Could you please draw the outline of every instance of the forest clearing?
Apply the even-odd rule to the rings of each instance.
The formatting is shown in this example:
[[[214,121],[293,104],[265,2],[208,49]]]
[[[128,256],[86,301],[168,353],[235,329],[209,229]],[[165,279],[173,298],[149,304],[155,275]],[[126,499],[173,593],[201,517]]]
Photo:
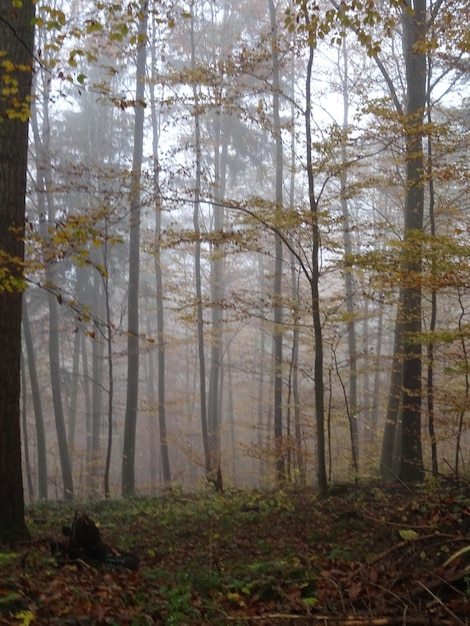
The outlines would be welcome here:
[[[109,545],[139,556],[140,565],[137,570],[78,559],[58,564],[50,549],[51,543],[60,538],[62,525],[70,524],[76,508],[71,503],[37,504],[26,512],[31,542],[18,543],[0,552],[0,624],[121,625],[165,624],[302,625],[320,624],[324,626],[451,625],[467,624],[470,613],[469,577],[470,561],[467,533],[470,523],[470,490],[468,484],[444,488],[433,482],[421,487],[360,485],[336,487],[328,499],[318,499],[311,490],[239,491],[216,494],[208,490],[195,494],[171,493],[155,498],[100,501],[86,505],[86,511],[98,526],[102,539]]]

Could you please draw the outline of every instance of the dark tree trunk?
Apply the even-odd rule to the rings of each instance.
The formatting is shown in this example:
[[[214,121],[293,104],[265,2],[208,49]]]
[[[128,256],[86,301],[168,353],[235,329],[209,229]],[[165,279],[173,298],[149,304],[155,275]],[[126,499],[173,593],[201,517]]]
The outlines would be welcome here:
[[[324,372],[323,339],[320,311],[319,281],[320,275],[320,233],[318,219],[318,203],[315,192],[312,158],[311,121],[311,79],[314,55],[313,43],[309,49],[309,57],[307,66],[306,87],[306,108],[305,112],[307,151],[307,169],[310,211],[312,218],[312,238],[313,242],[311,258],[312,264],[312,274],[310,278],[311,298],[315,345],[314,372],[317,451],[317,475],[320,494],[325,497],[328,493],[328,482],[326,470],[325,429],[324,386]]]
[[[404,275],[403,298],[403,402],[402,425],[402,460],[400,478],[406,482],[420,481],[423,477],[423,466],[421,442],[422,364],[421,344],[419,340],[422,313],[421,290],[422,254],[420,236],[423,230],[424,193],[423,120],[425,104],[426,66],[426,48],[425,44],[426,22],[426,0],[415,0],[413,10],[403,10],[403,34],[407,89],[407,102],[405,120],[406,187],[405,194],[405,225],[402,270]]]

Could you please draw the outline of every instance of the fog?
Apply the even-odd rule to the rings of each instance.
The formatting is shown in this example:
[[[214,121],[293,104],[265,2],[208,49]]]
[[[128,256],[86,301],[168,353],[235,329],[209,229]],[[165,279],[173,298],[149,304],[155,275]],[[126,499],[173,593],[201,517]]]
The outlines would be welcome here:
[[[416,180],[425,193],[424,226],[411,248],[419,249],[420,269],[411,271],[403,261],[406,221],[408,98],[400,10],[385,7],[383,19],[374,18],[366,44],[340,24],[316,39],[310,85],[311,165],[308,160],[306,125],[309,42],[301,11],[291,23],[284,12],[297,6],[287,2],[274,3],[276,31],[270,21],[269,2],[203,1],[124,6],[82,1],[38,10],[28,175],[26,269],[22,403],[24,475],[28,499],[160,493],[164,489],[229,488],[270,485],[281,478],[289,483],[317,485],[319,468],[318,368],[319,338],[311,318],[318,312],[321,324],[326,472],[329,483],[379,475],[386,417],[390,416],[391,374],[407,349],[396,349],[397,307],[401,291],[419,284],[421,330],[410,342],[419,345],[421,363],[420,419],[424,469],[431,471],[431,441],[438,441],[438,460],[443,472],[466,467],[468,385],[468,103],[466,99],[468,51],[460,46],[458,28],[444,30],[445,6],[436,18],[436,41],[427,62],[425,129],[419,131],[426,164]],[[399,475],[401,402],[396,411],[393,475]],[[136,71],[139,49],[145,61],[145,74]],[[311,252],[319,242],[318,268]],[[318,282],[319,305],[311,295]],[[429,436],[429,418],[436,427],[434,436]],[[135,95],[143,85],[144,100]]]

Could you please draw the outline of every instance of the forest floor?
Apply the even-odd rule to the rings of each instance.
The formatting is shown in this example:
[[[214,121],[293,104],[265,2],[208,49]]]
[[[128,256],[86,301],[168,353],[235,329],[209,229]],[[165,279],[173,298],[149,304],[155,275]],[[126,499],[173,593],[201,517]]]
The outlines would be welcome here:
[[[78,504],[38,504],[27,510],[31,541],[0,547],[0,624],[120,625],[223,625],[320,625],[324,626],[449,625],[470,624],[470,486],[426,486],[414,489],[398,486],[385,488],[369,485],[337,487],[328,499],[319,500],[308,490],[262,491],[238,491],[216,494],[204,491],[199,494],[170,493],[157,498],[101,501],[80,506],[97,525],[102,539],[109,546],[138,555],[140,563],[136,571],[126,569],[119,560],[102,564],[80,558],[67,560],[51,554],[51,543],[61,540],[62,526],[72,522]]]

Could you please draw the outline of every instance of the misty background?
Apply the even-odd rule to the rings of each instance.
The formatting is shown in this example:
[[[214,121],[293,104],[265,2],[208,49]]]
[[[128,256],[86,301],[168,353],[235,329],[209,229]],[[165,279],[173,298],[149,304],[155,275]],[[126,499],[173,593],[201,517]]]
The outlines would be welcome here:
[[[27,270],[29,287],[24,295],[22,401],[25,485],[29,499],[158,493],[164,487],[198,488],[209,480],[217,487],[264,486],[280,478],[299,485],[318,483],[318,414],[315,361],[320,345],[313,318],[318,314],[322,348],[326,474],[329,482],[379,475],[396,355],[397,306],[404,280],[420,282],[422,330],[415,338],[423,362],[422,433],[424,468],[430,471],[433,444],[441,472],[465,471],[468,463],[469,353],[469,114],[468,9],[465,2],[432,2],[426,61],[426,106],[421,134],[426,168],[419,175],[425,194],[424,225],[416,244],[422,262],[421,271],[404,276],[402,258],[407,181],[405,139],[400,111],[408,99],[401,10],[384,1],[375,11],[359,3],[352,11],[362,28],[335,23],[312,38],[312,20],[325,18],[333,3],[308,4],[308,21],[300,3],[285,0],[116,3],[74,1],[37,6],[36,61],[30,131],[27,212]],[[396,436],[389,445],[394,459],[401,458]],[[400,405],[398,401],[396,431],[400,430]],[[318,284],[319,304],[312,290]]]

